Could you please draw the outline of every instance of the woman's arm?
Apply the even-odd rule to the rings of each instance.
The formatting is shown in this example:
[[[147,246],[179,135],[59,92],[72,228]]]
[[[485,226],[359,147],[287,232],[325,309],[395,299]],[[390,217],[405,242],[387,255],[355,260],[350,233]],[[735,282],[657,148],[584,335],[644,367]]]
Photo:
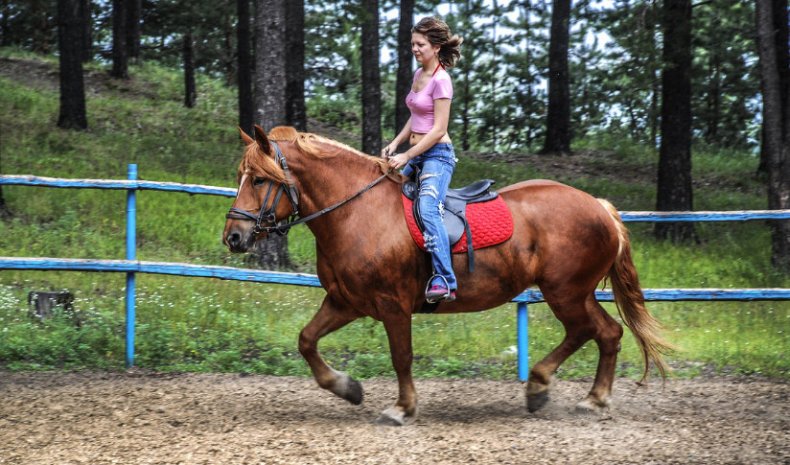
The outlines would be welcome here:
[[[447,132],[449,121],[451,99],[447,98],[442,98],[434,100],[434,123],[432,129],[415,145],[405,152],[391,159],[390,165],[397,169],[402,168],[410,160],[418,156],[426,151],[441,140]]]
[[[387,146],[383,148],[381,156],[386,158],[391,155],[394,155],[396,151],[398,146],[404,142],[410,137],[411,131],[411,118],[410,116],[403,128],[400,132]]]

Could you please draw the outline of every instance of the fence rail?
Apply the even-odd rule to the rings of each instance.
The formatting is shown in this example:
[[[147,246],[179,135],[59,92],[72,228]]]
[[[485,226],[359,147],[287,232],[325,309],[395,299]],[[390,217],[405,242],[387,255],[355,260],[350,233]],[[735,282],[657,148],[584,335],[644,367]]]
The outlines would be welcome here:
[[[320,282],[315,275],[176,263],[136,261],[136,191],[149,190],[235,197],[237,189],[191,184],[137,180],[137,165],[128,165],[128,180],[82,179],[51,178],[27,175],[0,175],[0,185],[10,185],[67,188],[88,188],[127,190],[127,237],[126,260],[105,260],[31,257],[0,257],[0,270],[58,270],[127,273],[126,300],[126,365],[132,367],[134,363],[135,308],[135,274],[140,273],[174,275],[314,287],[320,287]],[[752,289],[643,289],[646,301],[733,301],[790,300],[790,289],[778,288]],[[748,211],[647,212],[643,211],[619,212],[624,222],[656,222],[790,220],[790,210],[752,210]],[[523,382],[528,378],[528,320],[527,303],[544,302],[542,292],[528,288],[511,301],[517,304],[517,325],[518,375]],[[614,301],[611,291],[595,291],[599,301]]]
[[[237,190],[230,188],[193,184],[139,180],[76,179],[44,177],[28,175],[0,175],[0,185],[9,185],[66,188],[90,188],[120,190],[147,190],[235,197]],[[790,219],[790,209],[782,210],[713,211],[700,211],[688,212],[672,211],[662,212],[640,211],[621,211],[620,214],[624,222],[711,222],[734,221],[775,220],[785,220]]]
[[[318,277],[311,274],[280,272],[220,266],[198,265],[179,263],[126,260],[72,259],[29,257],[0,257],[0,269],[15,270],[81,271],[96,272],[126,272],[211,278],[262,283],[293,285],[309,287],[321,287]],[[765,301],[790,299],[790,289],[779,288],[726,289],[704,288],[681,288],[677,289],[643,289],[644,298],[649,301]],[[527,289],[511,301],[515,303],[539,303],[544,301],[542,292],[536,289]],[[601,290],[596,292],[596,296],[599,301],[611,302],[615,300],[611,291]]]

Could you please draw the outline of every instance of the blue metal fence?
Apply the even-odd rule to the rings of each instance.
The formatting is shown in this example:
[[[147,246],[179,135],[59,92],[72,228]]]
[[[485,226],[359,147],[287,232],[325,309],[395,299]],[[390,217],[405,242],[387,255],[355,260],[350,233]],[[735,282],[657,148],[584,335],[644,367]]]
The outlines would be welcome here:
[[[134,363],[134,344],[136,315],[135,302],[135,273],[161,274],[304,286],[321,287],[316,275],[176,263],[136,261],[136,191],[141,190],[152,190],[235,197],[236,189],[201,185],[137,180],[137,165],[131,164],[128,168],[128,180],[78,179],[49,178],[25,175],[0,175],[0,185],[13,185],[70,188],[89,188],[127,190],[127,217],[126,260],[67,259],[23,257],[0,257],[0,269],[31,270],[54,270],[120,272],[126,272],[126,366],[131,367]],[[790,289],[776,288],[772,289],[643,289],[647,301],[731,301],[790,300]],[[790,210],[751,210],[753,211],[705,212],[620,212],[624,222],[733,221],[766,220],[790,220]],[[520,380],[525,381],[529,372],[528,341],[528,317],[527,304],[542,302],[544,298],[539,290],[527,289],[511,301],[517,304],[517,325],[518,375]],[[611,291],[596,291],[598,301],[614,301]]]

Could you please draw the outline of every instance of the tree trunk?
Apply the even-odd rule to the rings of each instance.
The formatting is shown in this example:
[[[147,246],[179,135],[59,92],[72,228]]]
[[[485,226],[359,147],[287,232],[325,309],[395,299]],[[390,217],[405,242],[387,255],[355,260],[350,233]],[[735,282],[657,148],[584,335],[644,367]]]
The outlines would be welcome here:
[[[6,219],[12,217],[11,212],[7,205],[3,195],[2,186],[0,186],[0,219]],[[0,151],[0,173],[3,173],[2,168],[2,151]],[[0,134],[0,143],[2,143],[2,134]]]
[[[58,35],[60,78],[60,109],[58,121],[58,126],[65,129],[76,129],[83,130],[87,128],[86,110],[82,62],[83,54],[82,49],[84,29],[83,25],[84,15],[82,11],[82,2],[78,0],[58,0]]]
[[[225,72],[225,82],[227,87],[233,87],[237,81],[237,57],[236,53],[237,47],[234,48],[233,38],[234,32],[232,22],[232,18],[229,18],[223,28],[224,45],[221,60],[224,66]]]
[[[307,130],[307,121],[304,84],[305,78],[305,40],[304,36],[305,18],[304,0],[288,0],[286,10],[286,65],[287,69],[286,98],[287,122],[298,130],[303,131]]]
[[[718,144],[718,131],[720,116],[720,106],[721,62],[718,50],[712,50],[709,60],[708,91],[707,104],[706,127],[705,140],[711,144]]]
[[[499,124],[499,117],[500,111],[498,107],[497,97],[497,87],[499,84],[495,74],[499,67],[498,58],[499,47],[497,42],[498,10],[498,6],[496,0],[492,0],[491,40],[490,45],[491,62],[490,77],[490,102],[494,108],[491,114],[489,132],[491,139],[491,148],[496,151],[498,146]]]
[[[83,34],[82,38],[83,42],[82,49],[82,59],[83,63],[92,61],[93,56],[92,27],[93,23],[92,18],[92,11],[91,0],[79,0],[81,3],[81,9],[83,16]]]
[[[657,62],[657,47],[651,46],[649,50],[648,62],[651,68],[651,93],[649,115],[650,141],[652,149],[658,147],[659,106],[660,84]],[[652,18],[656,15],[652,12],[659,7],[654,5],[650,7],[650,20],[645,21],[645,25],[650,37],[655,37],[655,30],[656,24]]]
[[[237,0],[238,24],[237,36],[238,58],[238,74],[237,78],[238,88],[239,125],[243,130],[249,134],[253,134],[254,107],[252,88],[250,17],[249,0]]]
[[[29,16],[36,19],[32,21],[35,26],[32,32],[31,43],[31,47],[34,53],[47,54],[51,53],[51,37],[52,25],[50,21],[50,10],[52,3],[48,0],[27,0],[31,3],[28,12]]]
[[[128,57],[136,62],[139,61],[140,55],[141,27],[140,25],[142,4],[142,0],[126,0],[126,5],[127,9],[126,16],[126,46]]]
[[[657,211],[689,211],[693,209],[691,166],[691,147],[692,125],[691,100],[691,0],[664,0],[664,39],[662,83],[661,138],[657,193]],[[684,241],[694,238],[693,223],[677,222],[679,223],[656,223],[654,232],[657,238]]]
[[[776,35],[779,32],[772,20],[772,0],[756,0],[756,20],[761,78],[763,110],[763,130],[762,159],[767,162],[768,174],[768,204],[770,209],[790,209],[790,163],[787,159],[790,155],[790,121],[783,119],[782,101],[786,105],[790,105],[790,99],[782,100],[782,74],[786,74],[787,70],[780,70],[780,66],[787,66],[787,60],[782,64],[777,53],[787,53],[778,51]],[[772,221],[772,263],[780,270],[790,274],[790,221]],[[788,41],[786,35],[781,40]]]
[[[255,28],[255,38],[256,42],[255,53],[255,90],[256,122],[269,132],[275,126],[287,124],[286,99],[286,92],[285,24],[285,0],[256,0]]]
[[[772,31],[776,59],[779,72],[780,90],[782,102],[787,102],[786,98],[790,88],[790,76],[788,73],[788,61],[790,57],[788,53],[788,45],[786,41],[788,36],[788,0],[771,0],[772,16]],[[757,170],[757,175],[761,178],[766,178],[769,170],[769,160],[765,157],[769,154],[764,150],[761,151],[760,163]],[[786,121],[788,109],[783,103],[782,114],[782,121]],[[761,146],[765,145],[764,124],[761,133],[762,142]],[[782,43],[782,38],[786,39]]]
[[[362,16],[361,59],[362,94],[362,152],[377,156],[381,150],[381,99],[379,57],[380,52],[379,45],[379,9],[378,0],[362,0],[360,15]]]
[[[194,63],[194,58],[193,37],[191,31],[185,34],[183,38],[183,59],[185,86],[185,96],[184,105],[188,108],[194,108],[196,101],[196,87]]]
[[[255,122],[268,131],[277,126],[287,124],[286,95],[286,76],[285,9],[285,0],[256,0],[255,23]],[[265,269],[285,269],[291,267],[287,244],[287,236],[270,235],[267,240],[257,242],[254,254],[259,265]]]
[[[3,196],[2,186],[0,186],[0,219],[6,219],[11,217],[11,214],[9,209],[6,204],[5,200]]]
[[[397,39],[398,67],[396,82],[395,125],[394,131],[396,135],[403,127],[410,117],[410,112],[406,105],[405,100],[411,88],[413,77],[413,55],[411,51],[411,30],[413,26],[413,20],[415,3],[414,0],[400,0],[400,19]]]
[[[790,42],[790,30],[788,6],[788,0],[773,0],[773,22],[775,31],[774,41],[776,49],[777,64],[779,76],[780,88],[782,107],[782,120],[786,129],[790,123],[790,90]],[[790,137],[789,131],[785,130],[784,137]]]
[[[127,0],[112,0],[113,9],[112,13],[113,25],[112,65],[111,76],[120,79],[128,79],[128,54],[126,42],[127,37],[126,30],[126,21],[127,11],[126,4]]]
[[[570,120],[570,91],[568,61],[570,11],[571,7],[571,0],[553,0],[551,31],[549,51],[549,71],[547,128],[545,144],[541,152],[543,154],[570,154],[571,133]]]
[[[2,0],[2,10],[0,10],[0,46],[4,47],[8,46],[12,43],[9,39],[9,28],[8,19],[11,13],[10,8],[10,0]]]
[[[470,108],[471,104],[470,85],[471,64],[467,63],[464,68],[463,93],[463,101],[461,102],[462,138],[462,150],[466,151],[470,150]]]

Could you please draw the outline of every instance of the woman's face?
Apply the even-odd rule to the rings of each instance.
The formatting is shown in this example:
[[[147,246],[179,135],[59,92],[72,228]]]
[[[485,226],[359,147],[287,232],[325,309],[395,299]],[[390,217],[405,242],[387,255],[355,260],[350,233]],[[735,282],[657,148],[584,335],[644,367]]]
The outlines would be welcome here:
[[[425,35],[416,32],[412,34],[411,44],[411,48],[416,60],[421,64],[427,63],[436,56],[440,48],[439,46],[433,46],[428,40]]]

